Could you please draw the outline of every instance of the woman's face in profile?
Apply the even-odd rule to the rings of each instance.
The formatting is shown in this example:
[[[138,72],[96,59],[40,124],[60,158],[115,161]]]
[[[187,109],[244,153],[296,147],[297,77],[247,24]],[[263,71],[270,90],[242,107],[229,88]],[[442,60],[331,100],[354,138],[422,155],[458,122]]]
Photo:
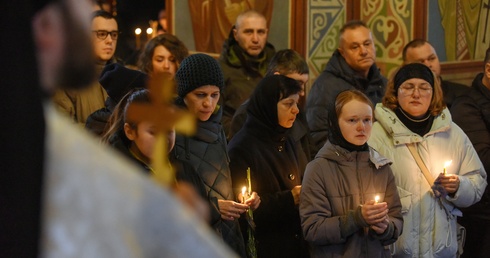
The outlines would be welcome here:
[[[291,95],[286,98],[280,100],[277,104],[278,121],[279,125],[285,128],[291,128],[296,118],[296,116],[299,112],[298,105],[299,98],[299,94],[294,94],[292,95]]]
[[[342,135],[348,142],[357,146],[364,145],[368,140],[371,134],[373,116],[373,112],[371,106],[363,102],[354,99],[348,102],[342,107],[341,112],[338,119],[339,127],[341,131]]]

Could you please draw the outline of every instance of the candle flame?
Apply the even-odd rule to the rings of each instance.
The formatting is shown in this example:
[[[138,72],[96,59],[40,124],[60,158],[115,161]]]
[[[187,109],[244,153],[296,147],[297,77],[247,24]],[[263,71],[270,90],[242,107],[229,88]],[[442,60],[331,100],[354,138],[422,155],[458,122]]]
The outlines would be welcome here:
[[[244,196],[247,190],[247,188],[245,185],[242,189],[242,195]]]
[[[446,161],[444,165],[444,168],[446,168],[451,165],[452,161],[453,160],[448,160],[450,161]]]
[[[377,194],[375,197],[375,203],[379,203],[378,202],[380,198]]]
[[[135,30],[135,34],[138,35],[140,35],[142,31],[140,28],[136,28]]]

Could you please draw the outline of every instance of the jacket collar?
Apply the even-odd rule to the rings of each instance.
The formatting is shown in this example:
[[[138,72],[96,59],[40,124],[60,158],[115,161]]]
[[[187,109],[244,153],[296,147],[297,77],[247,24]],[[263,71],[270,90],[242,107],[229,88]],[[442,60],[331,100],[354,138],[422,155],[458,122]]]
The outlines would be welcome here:
[[[393,164],[390,160],[380,154],[375,150],[369,146],[369,151],[363,151],[359,152],[355,151],[351,152],[337,145],[332,144],[330,141],[327,141],[317,154],[315,158],[323,158],[335,161],[339,163],[347,162],[360,161],[369,161],[378,169],[383,166]]]
[[[395,146],[410,143],[414,143],[421,142],[427,137],[440,132],[445,132],[449,130],[452,122],[451,116],[447,108],[444,109],[441,114],[435,117],[431,128],[429,132],[422,137],[419,135],[409,130],[400,120],[392,110],[386,107],[381,103],[377,103],[375,110],[375,117],[377,121],[385,130],[388,134],[392,136],[393,143]]]

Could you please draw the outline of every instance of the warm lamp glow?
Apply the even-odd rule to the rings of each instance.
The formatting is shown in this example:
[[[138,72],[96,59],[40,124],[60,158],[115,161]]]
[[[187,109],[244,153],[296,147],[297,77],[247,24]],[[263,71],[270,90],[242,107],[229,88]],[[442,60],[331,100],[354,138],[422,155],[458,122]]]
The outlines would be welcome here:
[[[136,28],[135,30],[135,34],[138,35],[140,35],[142,31],[140,28]]]
[[[148,34],[152,34],[153,33],[153,29],[151,28],[147,28],[146,33]]]

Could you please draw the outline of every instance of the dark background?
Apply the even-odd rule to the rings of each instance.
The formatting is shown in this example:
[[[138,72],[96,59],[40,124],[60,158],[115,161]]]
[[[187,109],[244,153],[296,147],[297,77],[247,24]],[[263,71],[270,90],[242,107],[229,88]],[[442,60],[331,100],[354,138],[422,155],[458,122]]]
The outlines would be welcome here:
[[[134,30],[138,27],[142,29],[141,40],[142,45],[144,44],[146,37],[146,28],[149,28],[149,20],[158,20],[158,14],[160,10],[165,8],[165,0],[117,0],[116,5],[117,16],[116,17],[121,34],[117,44],[116,55],[121,61],[128,65],[132,65],[136,64],[138,53],[135,48],[135,35]]]

